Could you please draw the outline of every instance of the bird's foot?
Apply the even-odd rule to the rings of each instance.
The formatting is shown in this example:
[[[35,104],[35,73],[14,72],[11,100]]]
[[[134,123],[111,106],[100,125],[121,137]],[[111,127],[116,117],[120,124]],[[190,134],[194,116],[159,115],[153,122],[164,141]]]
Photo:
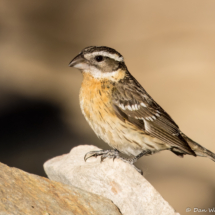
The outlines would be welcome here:
[[[137,160],[136,157],[132,158],[133,159],[128,159],[120,156],[119,153],[119,151],[115,149],[111,150],[105,150],[95,151],[91,151],[85,154],[84,159],[86,161],[91,157],[96,157],[101,156],[101,162],[106,158],[113,158],[113,160],[117,158],[125,162],[130,164],[131,165],[142,175],[143,175],[143,174],[142,170],[138,169],[134,164]]]
[[[95,151],[91,151],[85,154],[84,159],[86,161],[91,157],[96,157],[101,156],[101,162],[106,158],[113,158],[113,161],[116,157],[117,158],[121,157],[119,155],[119,151],[114,149],[112,150],[105,150]]]

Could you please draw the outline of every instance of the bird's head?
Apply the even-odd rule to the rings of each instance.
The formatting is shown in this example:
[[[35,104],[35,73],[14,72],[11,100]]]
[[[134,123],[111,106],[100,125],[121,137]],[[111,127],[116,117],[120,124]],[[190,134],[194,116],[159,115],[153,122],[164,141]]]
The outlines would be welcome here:
[[[82,50],[81,53],[76,56],[69,64],[70,67],[73,67],[78,69],[82,71],[83,72],[90,73],[93,77],[98,78],[103,78],[111,76],[117,73],[117,71],[122,70],[126,70],[126,67],[124,61],[123,56],[115,50],[111,48],[103,46],[91,46]]]

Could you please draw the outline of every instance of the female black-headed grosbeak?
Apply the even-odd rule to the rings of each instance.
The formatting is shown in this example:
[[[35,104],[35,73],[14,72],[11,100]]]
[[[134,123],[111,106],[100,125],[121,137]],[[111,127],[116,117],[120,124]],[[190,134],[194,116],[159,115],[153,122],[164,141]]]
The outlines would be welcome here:
[[[152,98],[129,72],[124,62],[123,56],[114,49],[103,46],[98,47],[92,46],[86,48],[70,62],[69,66],[81,70],[83,76],[83,80],[80,92],[80,104],[82,112],[88,122],[98,137],[110,145],[115,150],[105,150],[89,152],[85,156],[85,160],[92,156],[101,156],[102,160],[107,157],[119,158],[133,165],[141,156],[155,153],[166,149],[171,151],[175,154],[182,157],[186,154],[197,156],[207,157],[215,161],[215,154],[193,141],[180,131],[179,127],[173,120]],[[133,157],[132,159],[126,159],[119,156],[119,151]]]

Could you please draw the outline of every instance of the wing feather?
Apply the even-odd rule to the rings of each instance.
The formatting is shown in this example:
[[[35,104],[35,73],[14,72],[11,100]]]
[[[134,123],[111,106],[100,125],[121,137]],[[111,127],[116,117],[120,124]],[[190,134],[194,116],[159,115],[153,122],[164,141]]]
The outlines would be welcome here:
[[[178,126],[168,114],[152,99],[138,82],[129,74],[127,79],[124,79],[120,82],[116,84],[113,90],[113,95],[112,102],[116,115],[122,120],[127,120],[133,124],[138,128],[144,130],[149,136],[155,137],[164,142],[168,144],[173,148],[178,148],[184,152],[195,156],[195,154],[186,141],[182,136]]]

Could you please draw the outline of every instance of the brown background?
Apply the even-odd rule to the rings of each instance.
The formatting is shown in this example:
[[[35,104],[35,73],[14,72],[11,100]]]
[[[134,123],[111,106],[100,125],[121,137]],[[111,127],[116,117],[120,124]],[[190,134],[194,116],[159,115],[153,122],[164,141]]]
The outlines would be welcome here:
[[[81,144],[93,144],[103,148],[109,147],[96,137],[84,119],[79,108],[78,94],[82,78],[80,72],[68,66],[69,61],[85,47],[92,45],[105,45],[116,49],[123,55],[130,71],[139,81],[153,98],[170,114],[180,127],[183,132],[215,153],[215,140],[214,136],[215,116],[215,0],[183,0],[179,1],[141,0],[130,1],[120,0],[88,0],[74,1],[70,0],[54,1],[48,0],[38,1],[18,0],[20,1],[0,0],[0,141],[1,145],[0,156],[0,161],[36,174],[44,175],[42,164],[49,158],[68,152],[73,146]],[[215,163],[208,159],[188,156],[182,159],[167,151],[148,157],[142,158],[137,164],[144,172],[146,178],[176,210],[182,214],[186,214],[186,208],[202,208],[215,207]],[[190,211],[188,214],[197,214]]]

